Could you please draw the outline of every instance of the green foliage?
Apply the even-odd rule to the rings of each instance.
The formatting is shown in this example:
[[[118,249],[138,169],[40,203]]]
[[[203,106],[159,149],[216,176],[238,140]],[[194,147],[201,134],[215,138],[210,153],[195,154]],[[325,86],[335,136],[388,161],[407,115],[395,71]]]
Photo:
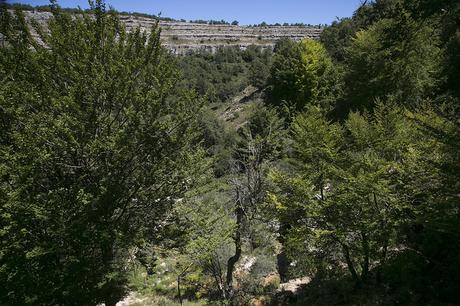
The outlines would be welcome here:
[[[384,0],[371,2],[360,7],[351,18],[337,21],[323,32],[321,40],[333,58],[338,71],[345,71],[337,84],[344,83],[343,92],[337,91],[331,98],[335,107],[329,117],[325,117],[324,106],[317,108],[311,106],[294,120],[291,126],[292,150],[291,166],[272,172],[272,178],[276,186],[269,195],[269,202],[276,208],[281,228],[281,241],[287,252],[296,263],[295,273],[316,273],[318,283],[313,282],[306,294],[311,296],[299,303],[328,304],[392,304],[395,299],[403,303],[416,303],[431,301],[435,304],[453,303],[458,282],[458,231],[454,229],[458,223],[458,156],[458,111],[457,60],[458,6],[451,1],[425,1]],[[345,262],[354,283],[364,287],[373,286],[375,299],[362,300],[362,294],[347,288],[338,289],[344,297],[334,302],[325,298],[337,284],[348,286],[349,281],[334,274]],[[285,88],[294,88],[296,66],[286,60]],[[393,297],[385,298],[387,286],[398,292]],[[311,294],[320,291],[324,298],[315,301]],[[341,122],[329,121],[333,117]],[[273,68],[278,65],[276,57]],[[405,292],[413,292],[409,297]]]
[[[285,133],[283,129],[283,120],[278,115],[275,110],[259,104],[256,104],[253,108],[251,115],[249,116],[247,124],[239,131],[241,135],[241,141],[239,145],[239,150],[238,154],[241,160],[246,160],[250,154],[258,154],[257,160],[261,163],[264,161],[271,161],[277,158],[282,154],[283,146],[283,137]]]
[[[251,64],[249,68],[249,79],[252,85],[258,88],[264,88],[267,82],[267,79],[269,75],[269,64],[262,59],[258,58],[255,59],[255,60],[251,62]]]
[[[292,246],[303,248],[307,240],[310,244],[311,253],[333,262],[337,260],[333,254],[342,253],[342,260],[347,263],[351,273],[357,282],[367,279],[371,262],[384,262],[388,248],[392,246],[398,226],[410,221],[414,216],[416,208],[410,205],[409,194],[401,185],[410,184],[409,180],[405,181],[415,170],[406,165],[411,162],[417,163],[423,152],[419,143],[424,138],[397,107],[380,104],[372,117],[352,113],[342,126],[327,121],[317,108],[310,108],[307,113],[298,117],[292,124],[292,134],[295,152],[295,162],[299,164],[299,172],[291,178],[286,174],[275,174],[274,178],[280,189],[280,195],[272,195],[272,200],[282,215],[290,210],[301,212],[293,222],[294,226],[290,232]],[[329,254],[323,253],[328,249],[332,252]],[[360,263],[358,272],[356,261]]]
[[[212,191],[195,199],[188,203],[184,202],[177,206],[178,214],[184,218],[187,225],[187,244],[182,252],[187,256],[187,260],[200,268],[210,277],[216,281],[221,279],[226,265],[224,261],[228,255],[228,246],[231,242],[231,238],[235,227],[235,223],[230,216],[230,212],[231,208],[229,195],[225,189],[229,187],[224,185],[220,185],[216,182],[214,185],[206,187]],[[224,285],[218,282],[216,287]]]
[[[178,74],[170,58],[160,46],[158,28],[156,24],[147,34],[136,31],[128,34],[115,15],[106,13],[104,3],[98,0],[93,8],[93,17],[82,11],[80,16],[71,16],[55,7],[46,32],[38,28],[42,44],[32,40],[21,10],[12,14],[2,9],[0,30],[8,45],[0,50],[0,111],[2,125],[1,150],[0,216],[1,256],[0,277],[2,284],[0,291],[0,303],[8,305],[55,304],[79,305],[117,302],[126,289],[125,265],[129,247],[136,243],[139,237],[154,238],[170,207],[189,187],[201,154],[196,148],[196,117],[201,106],[196,96],[184,92],[171,96]]]
[[[452,92],[457,98],[460,97],[460,90],[458,85],[460,82],[460,31],[458,28],[453,36],[450,37],[446,47],[445,57],[444,72],[447,76],[447,82],[446,89]]]
[[[208,304],[212,305],[276,303],[286,305],[327,305],[456,304],[460,281],[459,218],[459,44],[458,0],[378,0],[365,2],[350,18],[339,19],[323,30],[321,42],[280,40],[274,50],[251,46],[246,49],[220,47],[215,53],[199,51],[175,58],[161,47],[157,24],[147,33],[137,30],[128,34],[113,11],[107,12],[102,1],[72,17],[53,4],[45,9],[54,14],[46,32],[33,22],[27,22],[18,4],[13,15],[3,7],[0,16],[0,191],[0,303],[8,305],[113,305],[130,289],[142,293],[146,305]],[[280,282],[308,275],[313,281],[299,289],[295,298],[276,292]],[[30,32],[33,27],[41,39],[33,40]],[[239,118],[228,125],[224,120],[232,116]],[[265,97],[266,105],[254,101]]]
[[[415,21],[406,13],[402,12],[402,16],[397,19],[383,19],[375,23],[365,31],[359,31],[347,51],[347,70],[345,78],[346,100],[351,109],[368,109],[374,107],[376,99],[393,97],[400,101],[404,101],[405,106],[415,106],[438,86],[441,54],[438,45],[437,35],[433,28]]]
[[[328,51],[332,59],[333,59],[337,62],[343,62],[346,56],[345,51],[347,47],[349,47],[352,41],[351,39],[356,32],[356,26],[354,21],[350,18],[344,18],[336,21],[333,21],[331,25],[325,28],[321,34],[320,41]]]
[[[335,61],[345,68],[345,96],[338,96],[335,117],[343,119],[350,110],[361,110],[374,108],[376,100],[395,96],[404,106],[414,107],[423,100],[432,97],[440,92],[458,93],[455,83],[458,74],[456,36],[458,25],[457,19],[459,8],[453,1],[435,1],[417,0],[413,1],[397,0],[381,0],[369,2],[360,7],[351,18],[347,18],[336,21],[322,32],[321,40]]]
[[[289,40],[280,41],[275,48],[275,52],[269,80],[270,90],[268,101],[282,110],[284,116],[291,119],[297,112],[302,111],[307,105],[319,105],[326,112],[331,111],[330,98],[334,92],[337,79],[337,73],[325,48],[319,43],[313,40],[307,39],[297,43]]]
[[[208,154],[213,160],[213,169],[216,177],[220,177],[229,172],[232,164],[232,158],[233,150],[236,145],[238,136],[236,132],[230,129],[212,110],[205,108],[201,114],[199,121],[199,129],[202,134],[201,139],[202,137],[203,146],[207,148]]]
[[[233,97],[251,84],[262,89],[265,85],[265,81],[268,76],[271,54],[271,49],[264,50],[256,46],[249,46],[245,51],[235,47],[221,47],[214,53],[203,51],[194,52],[178,59],[182,74],[181,87],[192,89],[201,95],[206,95],[211,103],[220,103],[225,102]]]
[[[133,305],[145,306],[154,305],[169,305],[173,306],[180,305],[176,298],[177,292],[177,273],[175,266],[174,259],[170,258],[163,258],[158,261],[153,275],[148,275],[143,267],[135,264],[131,269],[129,280],[130,289],[136,292],[136,296],[142,301]],[[196,300],[192,293],[190,297],[187,290],[193,290],[197,295],[202,288],[199,288],[189,285],[194,283],[185,280],[182,289],[186,297],[183,304],[192,306],[207,305],[207,303],[205,299]]]

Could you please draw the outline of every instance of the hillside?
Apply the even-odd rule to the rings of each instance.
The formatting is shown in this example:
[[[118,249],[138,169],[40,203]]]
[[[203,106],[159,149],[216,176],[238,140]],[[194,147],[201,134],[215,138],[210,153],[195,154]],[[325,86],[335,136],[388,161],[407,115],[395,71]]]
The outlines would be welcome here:
[[[142,4],[124,3],[125,12],[116,12],[106,0],[90,0],[87,10],[57,7],[58,0],[52,0],[48,6],[0,5],[0,306],[91,306],[316,306],[459,305],[460,279],[460,21],[459,0],[364,0],[353,14],[351,0],[330,4],[291,0],[279,1],[275,5],[256,5],[247,1],[217,2],[168,0]],[[299,24],[239,26],[220,19],[223,11],[240,21],[250,19],[271,21],[277,18],[331,20],[347,3],[349,18],[336,19],[326,27]],[[158,10],[177,16],[189,17],[205,14],[211,20],[180,20],[132,12],[136,10]]]
[[[243,49],[250,45],[258,45],[264,47],[272,47],[280,38],[288,38],[296,41],[307,38],[319,39],[322,29],[310,27],[294,26],[277,26],[255,27],[227,25],[220,25],[200,24],[188,22],[168,21],[160,21],[162,32],[161,36],[164,46],[171,50],[177,54],[184,54],[188,50],[205,49],[209,51],[213,51],[220,46],[238,46]],[[138,27],[144,31],[149,29],[157,21],[153,18],[128,15],[120,15],[120,19],[126,26],[128,31],[132,31]],[[27,20],[33,19],[44,25],[51,15],[49,12],[31,11],[25,11]]]

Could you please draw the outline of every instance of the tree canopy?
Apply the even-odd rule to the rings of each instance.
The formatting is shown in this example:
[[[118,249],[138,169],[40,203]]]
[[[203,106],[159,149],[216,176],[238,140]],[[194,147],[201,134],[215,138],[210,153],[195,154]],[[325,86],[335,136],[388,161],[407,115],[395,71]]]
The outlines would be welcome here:
[[[117,17],[106,12],[104,4],[99,1],[93,6],[94,16],[82,11],[80,16],[74,17],[54,6],[48,33],[39,28],[41,43],[34,41],[21,11],[11,13],[3,9],[1,30],[9,46],[0,49],[0,111],[2,126],[1,147],[1,235],[0,302],[9,305],[50,304],[83,305],[104,302],[111,306],[125,293],[126,275],[123,270],[130,246],[135,245],[141,237],[154,237],[172,205],[192,183],[192,177],[201,153],[196,148],[197,131],[195,123],[201,102],[194,94],[172,94],[178,74],[169,56],[160,45],[157,24],[147,33],[135,32],[127,33]]]
[[[106,9],[104,1],[91,2],[90,10],[62,10],[51,1],[51,18],[44,28],[21,12],[21,6],[2,6],[0,18],[0,277],[0,305],[114,305],[128,294],[137,294],[145,305],[453,305],[458,303],[460,264],[459,134],[459,1],[449,0],[366,0],[351,17],[337,20],[322,30],[321,40],[280,40],[273,49],[255,45],[244,48],[219,46],[214,52],[199,50],[176,56],[161,46],[161,29],[156,21],[150,30],[127,30],[115,11]]]

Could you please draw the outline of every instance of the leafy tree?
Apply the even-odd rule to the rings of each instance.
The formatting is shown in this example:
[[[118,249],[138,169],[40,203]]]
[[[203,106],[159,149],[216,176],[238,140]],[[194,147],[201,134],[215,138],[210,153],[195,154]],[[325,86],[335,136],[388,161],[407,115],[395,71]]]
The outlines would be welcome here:
[[[216,286],[219,298],[226,299],[227,295],[225,277],[226,259],[230,254],[231,250],[230,246],[235,226],[235,222],[231,217],[231,198],[228,185],[220,183],[222,182],[215,180],[210,182],[210,185],[204,187],[207,192],[199,191],[195,196],[190,199],[182,201],[176,207],[176,211],[187,227],[186,232],[186,244],[181,252],[185,257],[183,265],[187,266],[193,266],[212,279]],[[206,279],[200,280],[205,284]],[[211,290],[210,294],[212,297],[213,293]]]
[[[379,20],[393,17],[394,13],[399,13],[402,7],[396,5],[401,4],[401,0],[377,0],[375,1],[366,1],[354,12],[352,17],[348,18],[344,18],[333,21],[331,25],[324,28],[321,34],[320,40],[328,51],[332,58],[338,63],[344,63],[346,56],[346,50],[351,44],[356,33],[361,30],[365,30]]]
[[[437,81],[439,73],[440,61],[440,51],[436,34],[434,29],[413,20],[408,13],[403,11],[397,19],[383,19],[375,23],[367,30],[358,32],[352,44],[347,50],[347,72],[345,77],[346,99],[350,109],[359,109],[372,108],[377,98],[385,99],[391,96],[400,101],[404,101],[406,106],[414,106],[424,98],[428,97],[430,92],[438,85]]]
[[[198,51],[174,58],[161,48],[158,25],[145,33],[137,29],[128,34],[113,10],[106,11],[102,1],[96,1],[89,10],[60,10],[53,0],[51,6],[36,8],[53,14],[46,30],[24,18],[20,10],[33,8],[25,5],[5,5],[0,14],[0,279],[0,305],[113,305],[127,290],[126,278],[131,266],[144,265],[147,276],[138,272],[131,283],[143,292],[152,291],[180,300],[205,297],[214,303],[247,304],[257,295],[273,295],[276,303],[287,304],[269,291],[277,288],[277,275],[273,287],[263,286],[259,280],[274,272],[276,259],[281,281],[307,275],[316,278],[304,288],[307,302],[298,294],[298,304],[456,304],[460,281],[459,214],[459,45],[458,0],[377,0],[364,2],[351,17],[335,21],[321,33],[321,42],[280,40],[274,49],[223,47],[214,52]],[[228,126],[219,118],[237,108],[230,105],[236,99],[242,103],[265,94],[267,105],[255,103],[253,109],[241,107],[240,127]],[[234,98],[250,85],[260,89],[250,97]],[[220,19],[197,23],[229,24]],[[160,276],[157,258],[166,263]],[[243,268],[250,257],[252,266]]]
[[[328,51],[332,59],[333,59],[337,62],[344,62],[346,55],[346,48],[350,46],[353,37],[357,30],[356,27],[356,23],[350,18],[344,18],[339,20],[331,22],[333,23],[324,29],[321,34],[320,39],[321,42]]]
[[[243,241],[245,230],[251,226],[251,221],[259,215],[265,196],[268,187],[268,183],[266,175],[267,167],[280,153],[282,149],[282,137],[283,133],[281,121],[274,110],[264,108],[260,108],[251,115],[245,127],[240,131],[241,135],[241,141],[235,153],[233,170],[234,174],[230,181],[233,192],[235,226],[232,237],[235,248],[235,252],[227,261],[226,283],[227,297],[231,299],[235,298],[233,275],[236,264],[241,258],[243,250]]]
[[[154,238],[168,210],[189,186],[201,153],[196,148],[196,117],[201,104],[195,96],[185,93],[172,96],[177,73],[170,58],[160,45],[159,29],[156,24],[147,34],[138,30],[128,34],[115,15],[107,14],[102,0],[92,5],[92,15],[81,11],[79,16],[72,16],[53,6],[53,15],[48,24],[49,32],[36,27],[40,40],[33,40],[21,10],[11,14],[4,8],[1,12],[1,32],[8,44],[0,50],[0,113],[2,125],[1,143],[0,224],[1,249],[0,264],[0,303],[8,305],[94,305],[102,302],[113,306],[125,292],[127,250],[141,238]]]
[[[457,29],[456,31],[449,40],[446,47],[446,55],[444,67],[444,72],[447,77],[447,90],[451,92],[458,99],[460,96],[460,90],[458,85],[460,81],[460,29]]]
[[[224,47],[220,48],[214,53],[203,51],[198,51],[182,57],[178,58],[179,65],[182,73],[181,82],[181,87],[195,90],[201,95],[206,95],[212,103],[226,102],[251,84],[257,84],[261,86],[269,73],[268,71],[271,57],[271,50],[266,50],[262,51],[260,47],[254,46],[249,46],[245,51],[235,47]]]
[[[269,76],[269,66],[260,59],[256,58],[251,64],[251,65],[249,69],[249,78],[252,85],[258,88],[264,88],[266,84],[268,76]]]
[[[460,8],[451,1],[425,1],[384,0],[369,2],[358,9],[351,19],[345,19],[337,22],[323,32],[322,41],[344,74],[344,95],[333,95],[337,103],[333,113],[345,123],[328,122],[321,109],[307,108],[307,112],[295,119],[291,127],[294,153],[291,168],[272,173],[276,186],[270,198],[278,210],[278,221],[283,225],[283,244],[288,254],[309,272],[320,276],[330,270],[324,268],[346,263],[352,277],[357,284],[373,284],[370,275],[376,275],[377,284],[383,281],[393,290],[399,290],[397,299],[416,302],[452,303],[458,286],[458,235],[454,224],[458,224],[458,159],[453,152],[458,152],[458,86],[454,85],[457,78],[457,45],[458,23],[454,22]],[[404,279],[403,273],[411,273],[410,279]],[[410,298],[403,291],[415,292]],[[361,114],[350,111],[361,110]]]
[[[341,261],[346,262],[351,275],[358,285],[368,279],[371,266],[385,263],[389,247],[395,242],[396,232],[399,224],[409,221],[415,208],[410,206],[406,195],[399,186],[413,169],[404,168],[407,159],[419,158],[419,155],[411,156],[418,151],[417,131],[398,108],[380,104],[373,118],[355,113],[351,114],[343,126],[328,122],[317,108],[310,108],[306,114],[300,116],[293,122],[292,131],[295,153],[295,161],[299,169],[295,176],[276,172],[273,177],[280,190],[278,194],[272,194],[271,198],[282,216],[287,213],[291,219],[291,229],[287,234],[290,247],[310,250],[310,257],[332,263],[338,260],[335,254],[342,254]],[[291,211],[297,211],[297,218],[293,218]]]
[[[417,216],[404,231],[405,243],[419,252],[428,261],[427,273],[423,276],[431,285],[425,289],[425,295],[430,298],[434,298],[446,303],[455,303],[457,293],[459,289],[459,246],[458,242],[460,238],[457,228],[460,221],[458,212],[460,203],[458,193],[459,187],[459,144],[460,128],[458,120],[458,105],[447,104],[442,107],[431,107],[422,112],[413,114],[413,118],[422,133],[428,136],[423,145],[424,153],[417,163],[412,163],[412,167],[416,170],[407,178],[406,193],[412,196],[412,201],[416,206]]]
[[[306,39],[298,43],[287,40],[279,42],[275,48],[275,54],[268,83],[270,86],[270,91],[268,99],[270,103],[280,108],[287,117],[292,116],[297,112],[302,111],[307,105],[321,105],[325,112],[329,112],[331,103],[330,97],[335,90],[337,75],[330,58],[323,46],[319,43],[313,40]]]

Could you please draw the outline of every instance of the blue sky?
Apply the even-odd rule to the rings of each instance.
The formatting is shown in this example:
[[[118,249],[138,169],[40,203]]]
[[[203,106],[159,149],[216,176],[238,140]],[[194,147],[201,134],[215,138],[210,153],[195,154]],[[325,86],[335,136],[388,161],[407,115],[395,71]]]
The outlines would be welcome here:
[[[351,16],[354,10],[358,7],[362,0],[150,0],[106,0],[106,3],[121,11],[141,12],[152,14],[157,14],[161,12],[163,17],[170,17],[178,19],[184,18],[188,20],[192,19],[217,20],[223,19],[230,22],[237,19],[241,24],[251,24],[264,22],[271,23],[283,22],[294,23],[299,22],[315,24],[329,24],[337,17],[347,17]],[[79,6],[85,9],[88,5],[86,0],[58,0],[59,4],[64,7],[75,7]],[[13,2],[34,5],[45,5],[50,2],[47,0],[6,0],[11,3]]]

